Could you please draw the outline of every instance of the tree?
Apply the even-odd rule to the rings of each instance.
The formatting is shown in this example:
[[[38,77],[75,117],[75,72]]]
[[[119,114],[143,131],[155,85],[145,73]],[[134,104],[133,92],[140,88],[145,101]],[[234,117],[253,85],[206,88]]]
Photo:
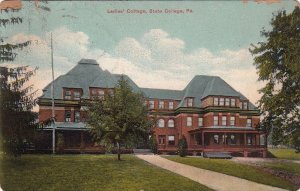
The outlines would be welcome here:
[[[6,154],[12,155],[16,157],[21,155],[24,149],[24,143],[29,139],[36,124],[37,113],[31,111],[36,104],[36,100],[35,95],[36,91],[33,91],[33,85],[29,85],[25,82],[28,82],[31,76],[35,74],[35,70],[31,70],[26,66],[9,68],[0,66],[0,71],[0,111],[1,133],[2,137],[3,149]]]
[[[91,133],[94,139],[98,142],[107,146],[112,145],[117,145],[118,155],[118,160],[121,160],[120,155],[120,145],[125,144],[134,140],[138,140],[139,137],[145,137],[145,135],[149,134],[152,124],[149,118],[148,120],[146,107],[144,105],[144,98],[142,94],[133,92],[132,89],[128,83],[124,78],[124,76],[122,76],[115,87],[113,92],[106,94],[104,98],[95,98],[88,102],[87,103],[87,122],[91,129]]]
[[[187,144],[187,142],[184,136],[179,140],[178,145],[178,152],[179,156],[183,157],[187,155],[187,147],[188,149]]]
[[[259,106],[262,112],[264,118],[262,121],[261,126],[266,132],[268,134],[272,131],[272,136],[273,144],[285,143],[288,140],[297,140],[294,136],[299,136],[300,126],[300,8],[296,6],[292,13],[288,14],[284,11],[280,11],[276,14],[274,14],[270,23],[272,27],[271,31],[262,30],[261,35],[266,38],[266,42],[259,42],[257,46],[252,44],[250,51],[255,57],[253,62],[256,67],[259,75],[259,81],[265,82],[265,86],[258,91],[263,95],[259,101]]]

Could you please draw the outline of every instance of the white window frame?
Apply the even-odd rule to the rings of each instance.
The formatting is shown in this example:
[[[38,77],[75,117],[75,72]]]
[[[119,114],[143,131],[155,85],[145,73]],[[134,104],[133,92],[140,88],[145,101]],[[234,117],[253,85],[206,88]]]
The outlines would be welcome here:
[[[218,126],[219,124],[219,116],[213,116],[213,124],[214,126]]]
[[[236,99],[232,98],[230,100],[230,105],[231,107],[235,107],[236,105]]]
[[[219,104],[220,106],[224,106],[225,102],[224,104],[224,98],[220,98],[219,100]]]
[[[230,116],[230,126],[235,126],[235,116]]]
[[[74,100],[79,100],[81,96],[80,93],[80,91],[78,90],[74,90],[73,94],[74,92]],[[78,94],[78,95],[75,94],[79,93]]]
[[[213,105],[216,106],[220,105],[219,104],[219,98],[218,97],[214,97],[213,101]]]
[[[225,106],[230,106],[230,99],[229,98],[225,98]]]
[[[65,90],[65,94],[64,99],[70,100],[71,98],[71,93],[72,95],[71,90]],[[70,93],[67,93],[68,92]]]
[[[173,135],[168,135],[168,145],[175,145],[175,140],[175,136]],[[169,144],[170,141],[173,141],[174,143],[174,144]]]
[[[165,127],[165,123],[164,119],[159,119],[158,122],[158,127],[160,128],[164,128]]]
[[[169,119],[168,122],[168,127],[170,128],[174,128],[175,124],[175,123],[174,119]]]
[[[192,117],[187,117],[186,120],[186,126],[188,127],[192,127]]]
[[[71,110],[65,110],[65,122],[71,122],[71,117],[72,113]],[[69,113],[69,117],[67,117],[67,113]]]
[[[193,107],[193,98],[187,98],[187,107]]]
[[[243,109],[246,110],[248,109],[248,102],[243,102]]]
[[[169,109],[174,109],[174,103],[175,102],[171,101],[169,103]]]
[[[252,119],[251,118],[247,118],[246,125],[246,127],[252,127]],[[250,124],[249,122],[250,120]]]
[[[154,109],[154,103],[155,105],[154,100],[150,100],[149,103],[149,109]]]
[[[222,126],[227,126],[227,116],[222,116],[221,121]]]
[[[160,100],[159,103],[159,109],[164,109],[164,101]]]
[[[74,122],[78,122],[77,123],[81,121],[80,111],[79,110],[75,110],[77,111],[74,111]],[[78,114],[77,116],[75,115]],[[77,121],[77,119],[78,119],[78,120]]]
[[[203,117],[199,117],[198,120],[198,127],[203,127]]]

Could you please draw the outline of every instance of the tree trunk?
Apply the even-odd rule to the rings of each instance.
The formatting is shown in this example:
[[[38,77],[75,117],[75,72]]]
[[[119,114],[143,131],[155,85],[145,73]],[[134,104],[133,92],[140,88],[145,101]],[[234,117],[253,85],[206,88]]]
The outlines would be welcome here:
[[[119,155],[121,155],[120,150],[120,146],[119,142],[117,142],[117,146],[118,150],[117,148],[118,158],[119,162],[121,160],[121,156]]]

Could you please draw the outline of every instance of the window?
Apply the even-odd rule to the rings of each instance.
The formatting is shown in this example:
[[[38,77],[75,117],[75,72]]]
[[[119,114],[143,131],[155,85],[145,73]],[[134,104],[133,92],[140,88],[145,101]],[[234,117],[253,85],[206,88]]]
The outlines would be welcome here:
[[[198,119],[198,127],[202,127],[203,125],[203,119],[204,118],[200,117]]]
[[[74,121],[76,122],[80,122],[80,111],[75,111],[74,114]]]
[[[252,119],[247,119],[246,127],[252,127]]]
[[[192,117],[187,117],[187,127],[191,127],[192,125]]]
[[[79,100],[80,98],[80,91],[78,90],[74,90],[74,98],[75,100]]]
[[[214,138],[214,142],[215,144],[219,144],[219,135],[214,135],[213,138]]]
[[[114,90],[113,89],[109,89],[108,92],[108,93],[110,96],[114,96]]]
[[[154,109],[154,101],[152,100],[150,101],[149,102],[149,109]]]
[[[230,99],[229,98],[225,98],[225,106],[230,106]]]
[[[169,104],[169,109],[174,109],[174,105],[173,101],[170,101]]]
[[[220,106],[224,106],[224,98],[220,98],[219,102],[220,100],[219,104]]]
[[[248,109],[248,103],[247,102],[243,102],[243,109],[246,110]]]
[[[247,145],[252,145],[252,135],[247,135]]]
[[[235,145],[236,143],[236,136],[233,134],[231,134],[229,138],[229,144],[231,145]]]
[[[159,109],[164,109],[164,101],[159,101]]]
[[[242,109],[242,105],[243,106],[241,101],[240,103],[239,101],[239,108]]]
[[[230,126],[235,126],[235,116],[231,116],[230,119]]]
[[[214,106],[218,106],[218,98],[216,96],[214,99]]]
[[[174,128],[174,120],[173,119],[169,119],[168,122],[168,127],[173,128]]]
[[[226,116],[222,116],[222,126],[226,126],[227,124],[227,117]]]
[[[214,116],[213,118],[214,120],[214,124],[213,122],[214,126],[218,126],[219,125],[218,122],[218,116]]]
[[[98,90],[98,94],[99,98],[104,98],[105,93],[104,90]]]
[[[174,135],[170,135],[169,137],[168,135],[168,145],[175,145],[175,136]]]
[[[231,101],[231,107],[235,107],[236,103],[235,104],[235,99],[232,98]]]
[[[67,110],[65,112],[65,122],[71,122],[71,111]]]
[[[164,125],[164,120],[163,119],[159,119],[158,122],[158,127],[163,128],[165,124]]]
[[[158,145],[159,144],[165,144],[165,142],[166,136],[164,135],[159,135]]]
[[[65,99],[71,99],[71,90],[65,90]]]
[[[97,90],[96,89],[92,89],[91,92],[91,97],[96,97],[97,95]]]
[[[193,98],[187,98],[187,107],[192,107],[193,105]]]

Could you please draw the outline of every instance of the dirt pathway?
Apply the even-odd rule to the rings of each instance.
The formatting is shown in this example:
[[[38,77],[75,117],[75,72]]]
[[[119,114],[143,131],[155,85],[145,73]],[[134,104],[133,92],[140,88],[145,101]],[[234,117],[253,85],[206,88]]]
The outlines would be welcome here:
[[[146,161],[152,164],[162,168],[178,174],[188,178],[213,189],[220,191],[280,191],[285,190],[280,188],[265,185],[239,178],[211,171],[198,168],[168,160],[157,155],[147,155],[137,154],[136,156],[141,159]]]

